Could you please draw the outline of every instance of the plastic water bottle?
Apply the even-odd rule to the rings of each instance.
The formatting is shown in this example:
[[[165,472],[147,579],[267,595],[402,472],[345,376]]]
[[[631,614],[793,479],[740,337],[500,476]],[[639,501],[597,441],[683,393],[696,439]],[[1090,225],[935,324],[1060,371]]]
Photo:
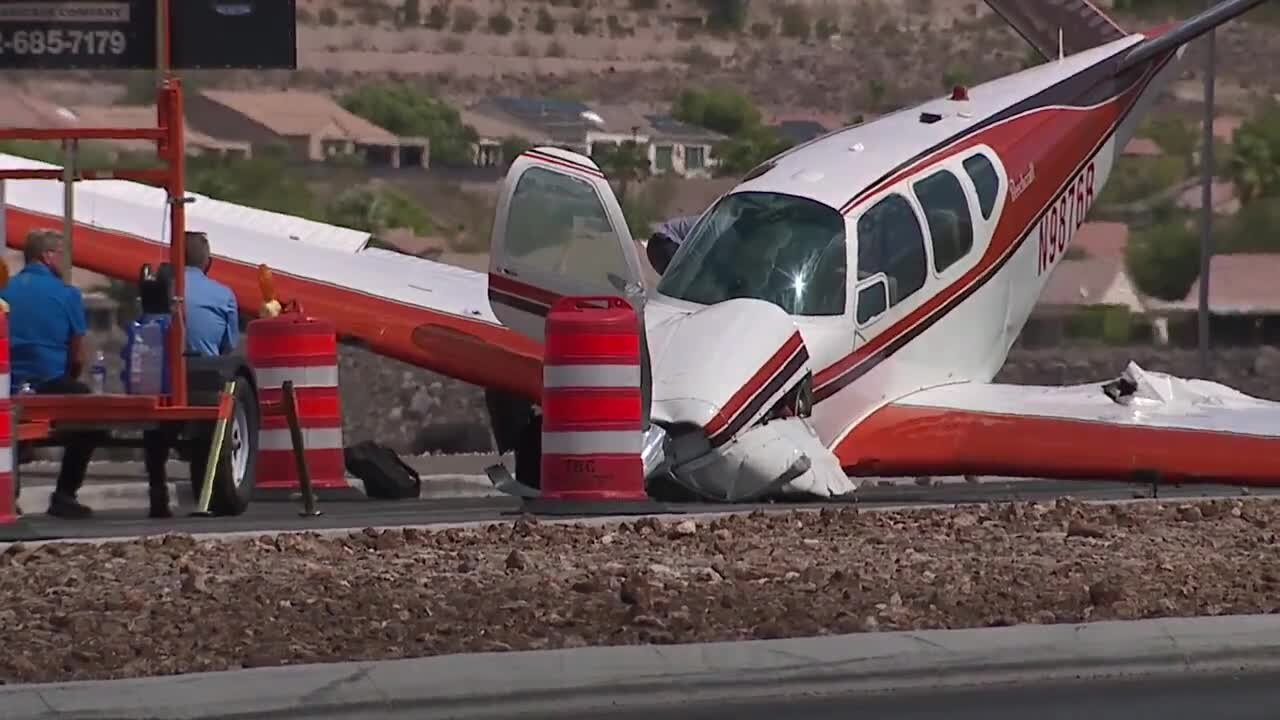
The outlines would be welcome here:
[[[147,347],[144,334],[137,331],[139,327],[135,324],[134,333],[131,339],[128,366],[129,393],[134,394],[146,394],[146,388],[144,383],[145,375],[145,358],[147,351]]]
[[[93,393],[98,394],[104,394],[107,374],[105,356],[104,351],[98,350],[95,355],[95,359],[90,371],[91,387]]]

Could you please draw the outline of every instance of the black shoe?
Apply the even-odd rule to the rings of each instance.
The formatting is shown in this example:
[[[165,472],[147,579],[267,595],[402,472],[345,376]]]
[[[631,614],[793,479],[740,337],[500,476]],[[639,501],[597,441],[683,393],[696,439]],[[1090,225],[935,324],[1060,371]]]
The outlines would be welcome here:
[[[78,501],[74,497],[55,492],[51,497],[50,503],[47,513],[52,516],[67,519],[82,519],[91,517],[93,513],[92,509]]]
[[[170,500],[167,486],[159,491],[151,490],[150,497],[150,506],[148,517],[152,519],[163,519],[172,518],[173,514],[170,505]]]

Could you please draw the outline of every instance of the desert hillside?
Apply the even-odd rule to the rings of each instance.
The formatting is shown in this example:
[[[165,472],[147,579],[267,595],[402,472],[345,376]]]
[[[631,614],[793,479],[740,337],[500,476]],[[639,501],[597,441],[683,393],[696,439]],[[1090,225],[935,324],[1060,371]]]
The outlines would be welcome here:
[[[730,85],[748,93],[760,106],[801,109],[843,117],[879,112],[932,95],[956,81],[978,82],[1034,61],[1026,44],[979,0],[468,0],[299,0],[299,68],[298,72],[193,72],[191,83],[209,87],[288,87],[337,91],[386,77],[409,79],[461,103],[493,94],[548,94],[596,100],[665,103],[689,84]],[[1280,88],[1270,68],[1280,56],[1272,40],[1277,11],[1265,6],[1218,32],[1220,103],[1243,106]],[[65,102],[101,101],[122,93],[131,78],[67,74],[39,77],[41,86]],[[1113,11],[1123,26],[1140,29],[1191,13],[1203,5],[1190,0],[1130,0],[1122,5],[1146,8],[1142,16]],[[1187,84],[1175,95],[1198,101],[1197,62],[1187,63]],[[8,77],[30,85],[35,78],[11,72]]]

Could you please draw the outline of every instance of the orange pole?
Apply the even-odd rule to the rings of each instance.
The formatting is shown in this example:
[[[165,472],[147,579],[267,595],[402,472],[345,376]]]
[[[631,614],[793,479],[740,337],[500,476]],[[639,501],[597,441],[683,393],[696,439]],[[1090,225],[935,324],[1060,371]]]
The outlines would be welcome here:
[[[158,68],[163,74],[159,95],[165,111],[164,125],[167,132],[167,143],[169,174],[168,190],[170,206],[170,265],[173,270],[174,284],[171,306],[172,316],[168,340],[170,380],[171,384],[170,401],[172,405],[185,406],[188,402],[185,351],[185,193],[184,111],[180,79],[171,76],[171,20],[169,0],[158,0]]]

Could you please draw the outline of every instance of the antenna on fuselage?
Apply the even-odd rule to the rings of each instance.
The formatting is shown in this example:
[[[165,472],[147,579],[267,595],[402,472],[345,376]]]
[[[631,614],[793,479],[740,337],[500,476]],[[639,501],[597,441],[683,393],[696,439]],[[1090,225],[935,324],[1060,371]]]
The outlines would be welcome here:
[[[1064,49],[1063,30],[1061,26],[1058,29],[1058,49],[1059,53],[1058,57],[1059,61],[1064,60]]]

